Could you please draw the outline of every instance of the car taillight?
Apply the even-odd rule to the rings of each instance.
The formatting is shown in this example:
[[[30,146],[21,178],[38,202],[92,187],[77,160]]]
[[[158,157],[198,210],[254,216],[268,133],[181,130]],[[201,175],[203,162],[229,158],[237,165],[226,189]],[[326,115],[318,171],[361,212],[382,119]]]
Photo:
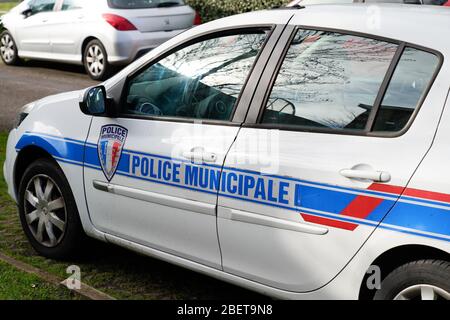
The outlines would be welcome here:
[[[116,29],[120,31],[128,31],[137,30],[137,29],[131,22],[124,18],[118,15],[112,14],[102,14],[103,18],[112,26]]]
[[[193,24],[195,25],[199,25],[202,24],[202,20],[200,14],[197,12],[195,12],[195,16]]]

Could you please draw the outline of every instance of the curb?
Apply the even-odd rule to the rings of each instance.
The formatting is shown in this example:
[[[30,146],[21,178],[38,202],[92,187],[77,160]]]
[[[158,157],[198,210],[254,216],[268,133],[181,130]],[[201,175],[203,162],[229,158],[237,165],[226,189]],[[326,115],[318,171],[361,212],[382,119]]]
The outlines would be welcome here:
[[[15,259],[0,252],[0,260],[6,263],[15,267],[20,270],[37,276],[43,280],[47,282],[67,288],[64,280],[59,277],[39,269],[35,267]],[[94,300],[116,300],[116,299],[94,288],[83,283],[81,283],[81,288],[72,290],[89,299]]]

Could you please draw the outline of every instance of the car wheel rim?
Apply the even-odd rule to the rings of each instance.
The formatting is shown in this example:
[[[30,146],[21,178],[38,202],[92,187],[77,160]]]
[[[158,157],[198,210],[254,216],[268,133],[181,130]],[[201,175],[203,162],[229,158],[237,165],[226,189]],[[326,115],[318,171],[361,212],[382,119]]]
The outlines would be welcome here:
[[[0,53],[5,62],[9,63],[13,61],[15,56],[15,52],[14,43],[12,39],[9,34],[5,34],[0,40]]]
[[[86,60],[89,71],[92,75],[97,77],[98,76],[102,74],[105,64],[105,60],[103,52],[101,48],[97,45],[91,45],[87,51]]]
[[[450,293],[443,289],[436,286],[423,284],[411,286],[401,291],[393,300],[450,300]]]
[[[24,200],[25,217],[28,227],[36,241],[46,247],[54,247],[58,245],[65,235],[67,220],[67,214],[65,202],[61,192],[56,183],[49,177],[45,175],[35,175],[29,182],[26,188]]]

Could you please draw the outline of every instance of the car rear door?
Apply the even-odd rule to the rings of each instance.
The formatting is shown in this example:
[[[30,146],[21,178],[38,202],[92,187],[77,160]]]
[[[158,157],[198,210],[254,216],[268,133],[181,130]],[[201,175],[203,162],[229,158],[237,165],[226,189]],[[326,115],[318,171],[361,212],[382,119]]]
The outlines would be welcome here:
[[[118,118],[93,117],[85,158],[86,164],[85,172],[86,196],[92,221],[98,229],[110,235],[142,244],[217,268],[221,268],[221,259],[217,236],[216,221],[217,194],[221,169],[227,152],[235,139],[248,107],[248,101],[254,89],[253,74],[261,71],[270,54],[269,46],[273,46],[283,27],[279,26],[275,31],[265,27],[242,28],[210,33],[190,41],[151,61],[138,71],[132,73],[126,82],[122,100],[122,111]]]
[[[85,22],[85,11],[88,0],[58,0],[56,7],[56,11],[49,20],[48,23],[51,28],[50,39],[52,46],[52,53],[56,55],[59,58],[68,61],[81,61],[81,44],[84,34],[83,25]]]
[[[309,28],[295,28],[301,21],[294,18],[275,51],[262,77],[246,121],[227,157],[221,178],[224,189],[220,190],[218,205],[218,228],[224,271],[280,289],[297,292],[311,291],[325,285],[339,273],[360,248],[394,204],[431,145],[445,98],[437,88],[427,95],[441,64],[442,57],[436,52],[400,42],[351,32]]]

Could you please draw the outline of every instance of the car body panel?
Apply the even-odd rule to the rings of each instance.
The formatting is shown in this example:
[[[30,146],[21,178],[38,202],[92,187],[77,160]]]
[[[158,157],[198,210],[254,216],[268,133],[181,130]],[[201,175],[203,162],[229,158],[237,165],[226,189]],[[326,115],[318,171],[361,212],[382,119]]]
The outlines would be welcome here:
[[[14,183],[14,173],[17,157],[21,150],[27,147],[39,147],[54,157],[64,173],[69,183],[73,193],[80,216],[81,221],[86,233],[95,238],[104,239],[103,235],[94,228],[88,214],[88,208],[85,200],[83,180],[78,178],[83,175],[83,169],[82,162],[78,164],[73,161],[69,162],[65,160],[69,154],[70,146],[72,141],[78,141],[81,148],[86,140],[92,117],[83,114],[79,112],[78,104],[83,95],[83,91],[76,91],[47,97],[36,102],[32,112],[27,117],[23,122],[23,125],[11,131],[7,153],[9,156],[5,163],[8,179],[8,189],[11,196],[17,200],[16,192],[18,187]],[[63,128],[59,127],[59,119],[68,116],[70,119]],[[80,154],[76,157],[80,158]]]
[[[141,33],[164,31],[183,30],[191,27],[195,17],[195,11],[187,5],[182,5],[178,6],[163,8],[141,9],[134,9],[122,10],[112,9],[108,10],[108,13],[118,14],[129,20]]]
[[[426,8],[420,10],[396,6],[381,5],[382,19],[378,28],[365,24],[368,6],[317,6],[299,10],[278,10],[244,14],[212,22],[184,32],[131,64],[104,84],[110,96],[118,101],[126,76],[181,44],[216,31],[255,26],[284,26],[293,17],[284,33],[278,32],[276,41],[260,57],[262,65],[257,65],[241,99],[242,122],[225,128],[212,124],[200,124],[202,132],[197,136],[217,134],[225,139],[225,148],[211,142],[204,145],[219,156],[218,165],[201,165],[217,173],[226,181],[225,174],[259,177],[272,186],[288,181],[286,203],[278,201],[255,201],[254,194],[249,193],[238,196],[227,195],[226,186],[218,193],[207,186],[194,189],[144,179],[137,179],[130,164],[133,156],[183,162],[182,152],[173,154],[173,131],[186,132],[182,145],[187,149],[198,146],[190,141],[193,123],[99,117],[93,117],[82,114],[79,107],[84,91],[53,96],[39,101],[21,125],[10,133],[4,172],[10,194],[15,199],[14,170],[18,152],[32,145],[44,149],[57,161],[68,180],[75,197],[83,226],[88,235],[275,297],[297,299],[357,299],[366,272],[373,262],[387,251],[409,245],[428,247],[450,253],[450,230],[448,222],[449,193],[446,173],[435,168],[446,167],[449,106],[448,98],[450,66],[446,58],[449,54],[449,40],[436,41],[413,21],[436,22],[429,28],[448,28],[449,13]],[[260,156],[254,149],[240,149],[240,141],[253,141],[258,134],[252,127],[268,86],[292,32],[298,25],[350,31],[408,42],[440,52],[444,58],[442,66],[422,106],[408,130],[397,137],[374,137],[286,131],[276,132],[280,145],[279,171],[273,173],[246,161],[233,163],[233,158],[243,160]],[[127,129],[129,134],[117,173],[110,182],[102,173],[98,153],[98,143],[103,125],[119,125]],[[349,181],[336,172],[359,162],[391,172],[392,180],[383,185]],[[364,217],[341,214],[344,209],[359,197],[364,200],[360,208],[368,214]],[[327,226],[322,220],[307,221],[301,213],[342,223]],[[302,186],[300,209],[295,204],[295,185]],[[375,199],[380,208],[366,208],[365,204]],[[393,28],[399,18],[406,18],[405,23]],[[270,132],[264,132],[262,139],[270,138]],[[262,153],[267,158],[278,154]],[[339,227],[351,225],[353,229]]]

